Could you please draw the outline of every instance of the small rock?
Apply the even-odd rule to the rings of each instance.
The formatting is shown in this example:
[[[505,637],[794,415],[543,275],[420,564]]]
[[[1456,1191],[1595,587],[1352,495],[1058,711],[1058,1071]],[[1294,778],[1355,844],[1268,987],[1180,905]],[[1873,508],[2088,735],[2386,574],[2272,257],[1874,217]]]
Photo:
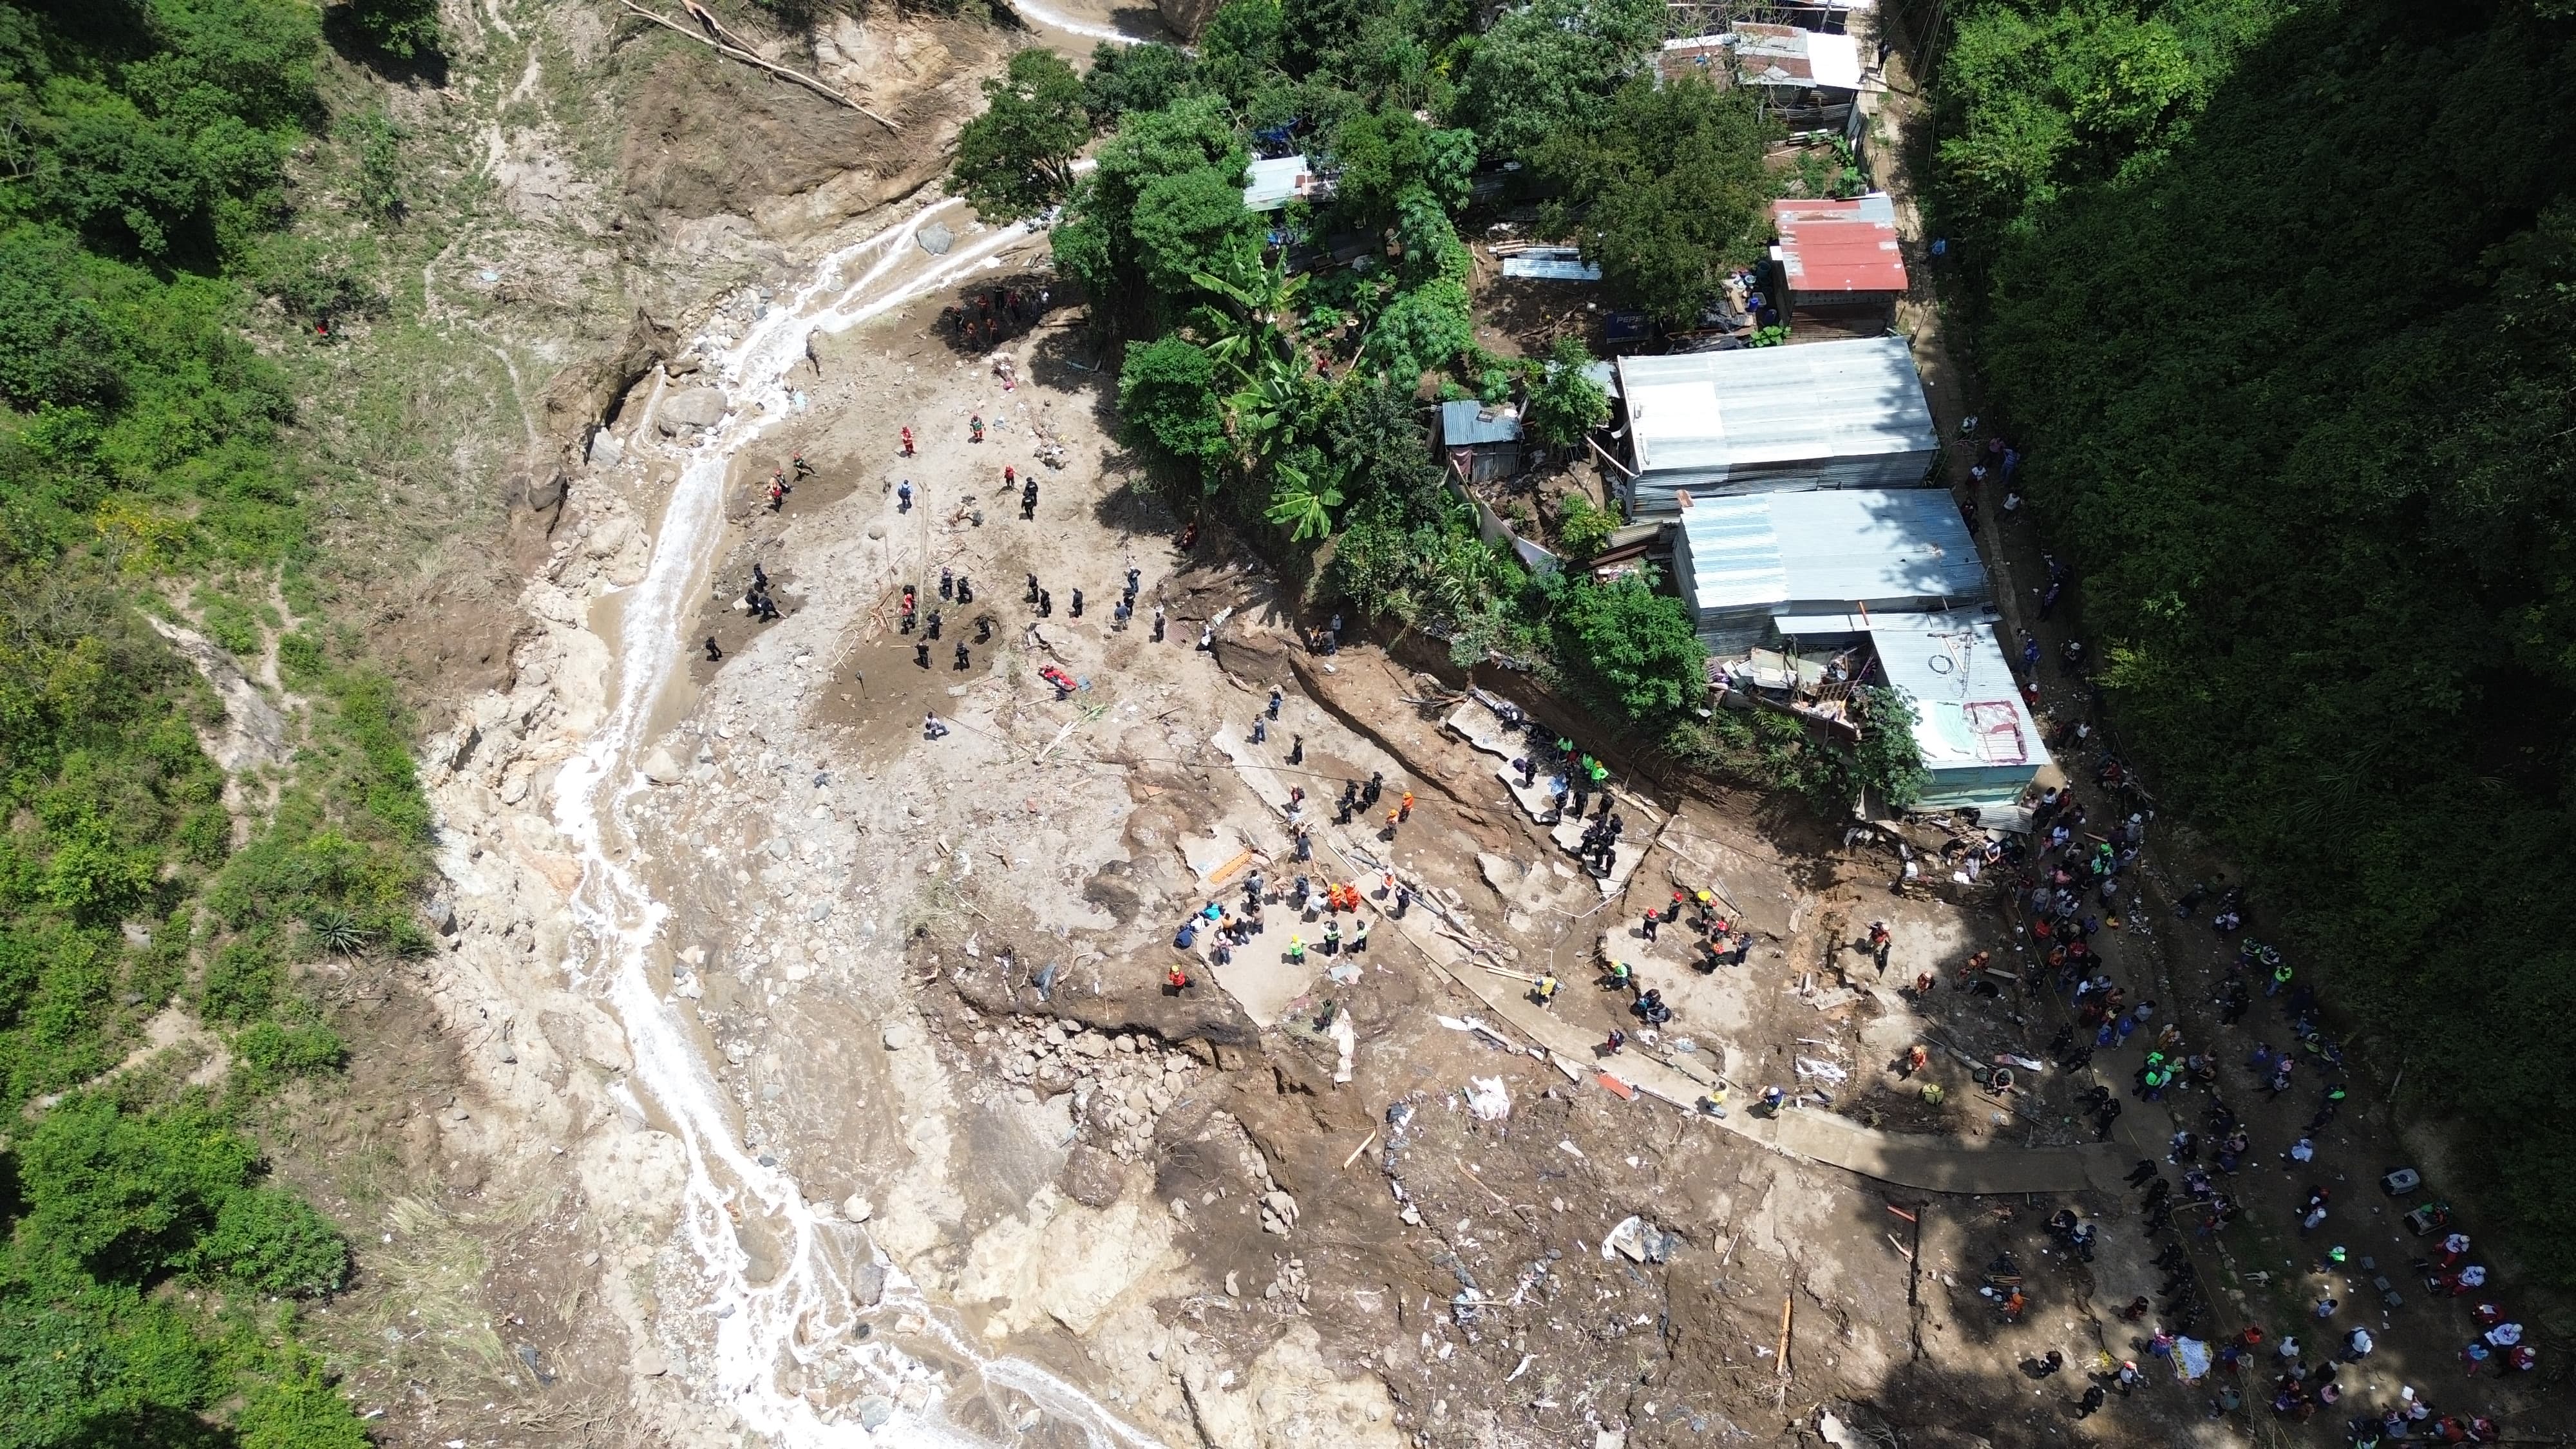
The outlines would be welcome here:
[[[863,1428],[871,1431],[881,1428],[891,1420],[895,1407],[891,1401],[881,1396],[873,1395],[860,1399],[857,1405],[858,1419]]]
[[[654,1349],[646,1348],[637,1351],[632,1360],[632,1369],[639,1377],[658,1377],[667,1373],[670,1367],[666,1356]]]
[[[614,434],[603,429],[592,434],[588,448],[588,460],[594,467],[612,467],[623,460],[623,446]]]
[[[1298,1219],[1299,1211],[1295,1198],[1283,1190],[1274,1189],[1263,1195],[1260,1201],[1261,1225],[1264,1231],[1284,1235],[1288,1233]]]
[[[426,908],[425,914],[432,927],[441,935],[451,934],[456,930],[457,919],[453,904],[445,899],[433,899]]]
[[[677,783],[684,777],[682,767],[665,748],[657,747],[647,754],[642,764],[642,771],[649,782],[658,785],[669,785]]]
[[[841,1203],[841,1214],[853,1223],[865,1223],[873,1213],[872,1203],[863,1195],[854,1192]]]
[[[859,1264],[850,1276],[851,1290],[855,1304],[862,1309],[874,1308],[882,1301],[888,1277],[887,1267],[872,1260],[872,1255],[870,1260]]]
[[[921,1042],[921,1033],[915,1028],[905,1023],[895,1023],[884,1027],[881,1038],[884,1048],[890,1052],[898,1052],[910,1049]]]

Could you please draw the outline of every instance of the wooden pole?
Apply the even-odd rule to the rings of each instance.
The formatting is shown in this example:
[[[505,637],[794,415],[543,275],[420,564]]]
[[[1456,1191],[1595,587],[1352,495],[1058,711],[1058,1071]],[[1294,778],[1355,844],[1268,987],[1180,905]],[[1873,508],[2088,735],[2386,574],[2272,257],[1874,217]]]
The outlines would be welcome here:
[[[679,34],[706,45],[723,55],[793,82],[837,104],[865,115],[894,132],[901,133],[900,125],[860,104],[819,78],[773,63],[748,50],[690,29],[631,0],[619,0],[625,8]]]
[[[1345,1160],[1341,1166],[1342,1170],[1347,1170],[1374,1142],[1377,1131],[1373,1128],[1364,1141]]]

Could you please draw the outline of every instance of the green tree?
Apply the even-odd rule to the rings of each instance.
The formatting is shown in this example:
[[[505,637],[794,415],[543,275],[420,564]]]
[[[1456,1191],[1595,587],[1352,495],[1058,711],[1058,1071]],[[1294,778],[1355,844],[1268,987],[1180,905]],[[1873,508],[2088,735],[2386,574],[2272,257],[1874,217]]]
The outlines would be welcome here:
[[[1187,270],[1175,277],[1168,300],[1147,282],[1136,227],[1141,194],[1156,182],[1209,170],[1230,182],[1235,213],[1250,227],[1250,215],[1240,206],[1240,186],[1248,160],[1222,96],[1192,94],[1160,110],[1131,114],[1098,152],[1096,168],[1076,184],[1064,223],[1054,229],[1051,244],[1058,268],[1081,282],[1097,306],[1112,299],[1143,296],[1152,306],[1173,310],[1190,295]],[[1163,259],[1170,265],[1206,248],[1188,235],[1190,222],[1206,223],[1223,232],[1223,212],[1195,216],[1182,202],[1212,203],[1215,180],[1204,177],[1177,192],[1169,188],[1157,199],[1162,209],[1155,222],[1171,250]]]
[[[1149,287],[1164,297],[1185,297],[1196,274],[1249,279],[1261,270],[1259,219],[1242,205],[1242,172],[1201,167],[1149,179],[1138,193],[1130,222],[1136,260]]]
[[[1064,60],[1044,48],[1028,48],[1013,54],[1004,77],[983,82],[987,109],[960,132],[950,178],[955,188],[987,220],[1013,221],[1038,214],[1068,197],[1073,185],[1072,158],[1092,135],[1083,80]]]
[[[1434,129],[1406,110],[1391,107],[1351,116],[1338,127],[1331,143],[1330,160],[1339,167],[1333,208],[1353,230],[1371,230],[1395,219],[1398,198],[1411,188],[1421,187],[1447,212],[1463,207],[1468,199],[1476,152],[1476,137],[1471,131]]]
[[[1696,318],[1725,270],[1757,257],[1778,181],[1763,159],[1773,128],[1758,115],[1752,91],[1722,90],[1694,77],[1661,86],[1642,79],[1622,88],[1599,125],[1557,132],[1538,152],[1540,174],[1565,192],[1550,214],[1551,227],[1572,230],[1618,300],[1669,321]]]
[[[439,23],[437,0],[348,0],[340,9],[350,29],[377,52],[406,60],[419,60],[437,56],[444,43]]]
[[[1563,584],[1554,620],[1559,643],[1557,656],[1567,673],[1600,703],[1645,726],[1665,726],[1706,700],[1706,651],[1681,600],[1656,590],[1643,571],[1604,584],[1582,577]]]
[[[1231,452],[1217,392],[1217,363],[1205,350],[1175,335],[1128,346],[1119,379],[1119,407],[1123,436],[1132,444],[1148,445],[1194,474],[1211,476]]]
[[[1285,20],[1280,0],[1228,0],[1211,16],[1198,41],[1199,75],[1222,96],[1241,104],[1269,85],[1279,72]]]
[[[1094,129],[1108,129],[1128,113],[1159,110],[1184,93],[1196,80],[1195,62],[1188,52],[1160,42],[1126,45],[1103,41],[1095,47],[1088,72],[1083,77],[1084,106]]]
[[[1456,103],[1456,118],[1476,133],[1488,158],[1532,158],[1552,134],[1598,126],[1607,109],[1608,97],[1641,68],[1645,58],[1663,38],[1667,12],[1659,0],[1533,0],[1527,5],[1503,10],[1469,56]]]
[[[1586,374],[1595,361],[1580,339],[1571,335],[1558,339],[1529,394],[1523,417],[1524,433],[1550,446],[1569,447],[1580,443],[1589,432],[1609,421],[1611,410],[1606,391]]]

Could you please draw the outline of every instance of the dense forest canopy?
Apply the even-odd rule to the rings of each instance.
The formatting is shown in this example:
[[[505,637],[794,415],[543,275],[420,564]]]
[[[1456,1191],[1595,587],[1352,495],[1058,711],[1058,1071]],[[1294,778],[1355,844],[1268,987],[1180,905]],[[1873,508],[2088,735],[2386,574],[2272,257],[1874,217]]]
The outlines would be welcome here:
[[[411,911],[428,829],[401,713],[386,683],[352,664],[349,635],[325,631],[287,373],[248,340],[255,297],[274,297],[287,339],[312,345],[312,323],[375,306],[343,257],[290,233],[289,157],[308,149],[346,160],[357,210],[391,216],[393,130],[380,114],[328,115],[317,90],[326,16],[304,0],[93,0],[61,5],[0,4],[0,816],[0,1110],[13,1122],[0,1156],[0,1447],[134,1443],[362,1446],[358,1419],[294,1335],[298,1301],[342,1288],[351,1259],[337,1228],[269,1177],[244,1124],[252,1104],[290,1079],[335,1071],[343,1051],[298,968],[326,952],[425,946]],[[156,627],[192,627],[254,669],[270,648],[288,685],[317,702],[299,761],[279,776],[274,810],[236,820],[200,740],[221,706]],[[217,1033],[233,1067],[211,1091],[148,1070],[108,1076],[174,998]],[[327,27],[362,55],[429,56],[438,35],[429,0],[363,0],[331,10]]]
[[[2576,1283],[2576,1250],[2555,1227],[2576,1162],[2576,1087],[2565,1070],[2560,1007],[2576,984],[2576,895],[2565,888],[2576,838],[2576,470],[2576,17],[2551,0],[2436,6],[2380,1],[2117,3],[1953,3],[1939,48],[1936,213],[1959,259],[1990,409],[2021,443],[2043,532],[2080,567],[2082,624],[2103,654],[2110,720],[2171,805],[2214,834],[2251,875],[2257,934],[2279,938],[2427,1108],[2459,1116],[2473,1163],[2546,1272]]]

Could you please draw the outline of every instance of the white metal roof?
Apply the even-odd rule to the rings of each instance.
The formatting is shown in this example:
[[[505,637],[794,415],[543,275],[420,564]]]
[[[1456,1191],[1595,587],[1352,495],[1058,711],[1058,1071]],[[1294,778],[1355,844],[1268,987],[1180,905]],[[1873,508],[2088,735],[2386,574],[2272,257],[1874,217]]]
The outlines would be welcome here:
[[[1316,183],[1305,155],[1299,154],[1285,157],[1256,159],[1249,164],[1243,198],[1246,209],[1262,212],[1280,210],[1292,198],[1314,194]]]
[[[1928,768],[2037,767],[2047,764],[2047,752],[1990,622],[1966,614],[1874,619],[1869,633],[1889,684],[1914,702],[1917,718],[1912,732]]]
[[[1949,493],[1941,489],[1841,489],[1792,493],[1770,492],[1697,500],[1680,514],[1692,608],[1700,615],[1805,604],[1917,609],[1941,601],[1983,603],[1988,583],[1972,539]]]
[[[1930,452],[1938,446],[1937,432],[1907,342],[1889,337],[1660,356],[1618,358],[1621,394],[1639,473],[1728,471],[1830,459]]]

